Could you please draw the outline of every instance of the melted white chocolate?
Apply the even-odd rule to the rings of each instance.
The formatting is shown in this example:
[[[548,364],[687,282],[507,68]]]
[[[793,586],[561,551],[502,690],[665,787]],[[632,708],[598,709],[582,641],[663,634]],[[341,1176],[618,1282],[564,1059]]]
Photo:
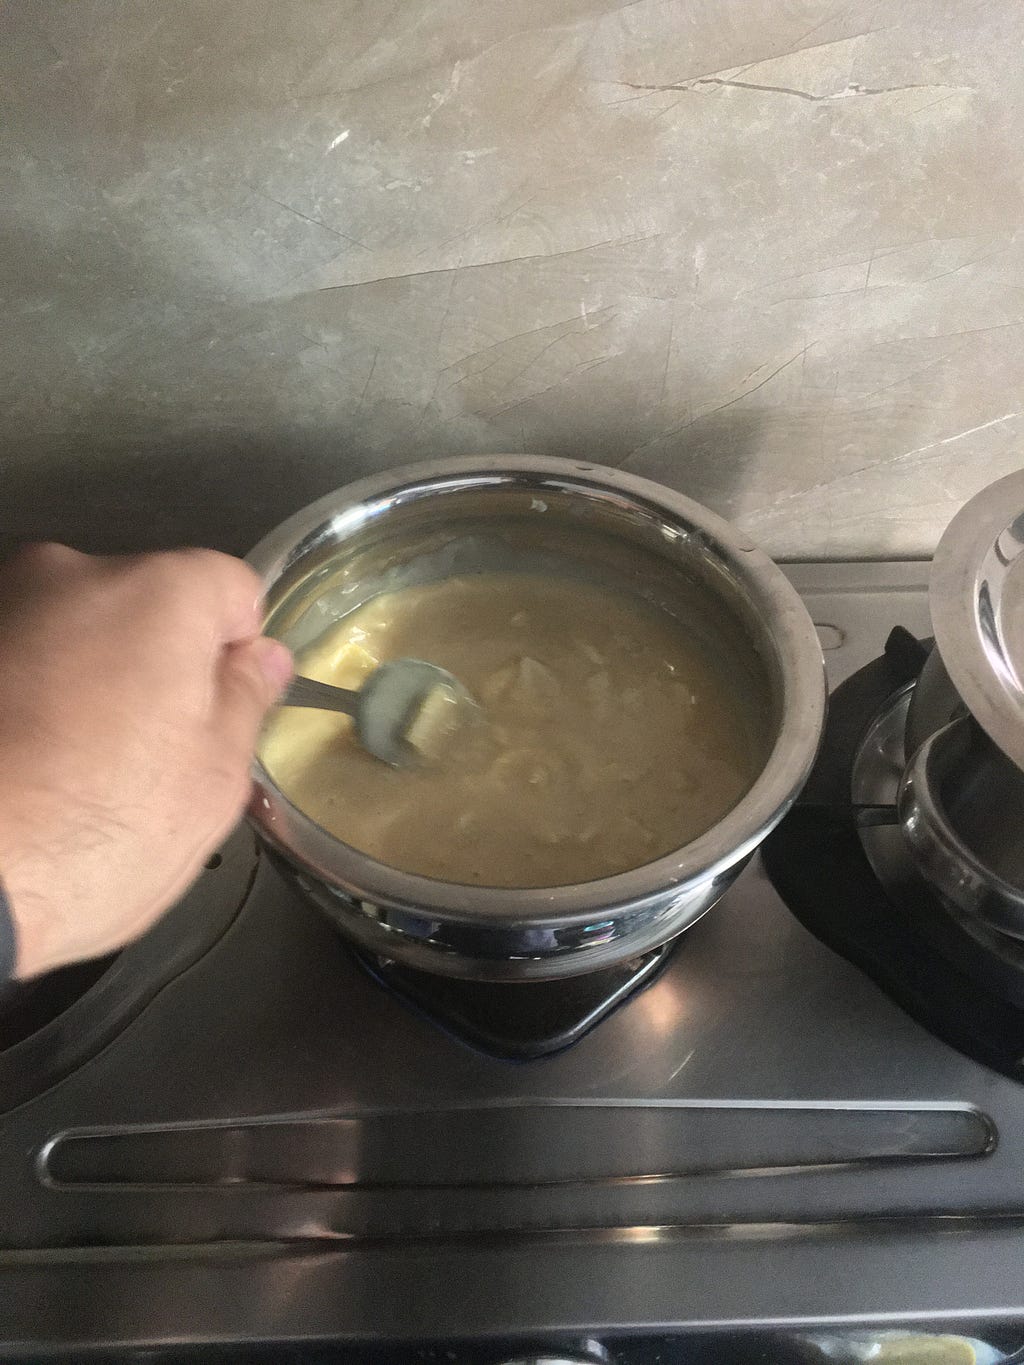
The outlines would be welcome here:
[[[357,688],[378,662],[403,657],[423,658],[452,672],[481,703],[486,722],[462,735],[440,763],[418,769],[392,770],[360,749],[345,716],[285,707],[273,717],[262,744],[263,761],[281,789],[295,804],[338,838],[393,867],[452,882],[503,887],[551,886],[597,879],[637,867],[687,843],[719,820],[748,789],[764,761],[762,728],[737,680],[671,617],[623,593],[538,574],[492,573],[453,578],[380,596],[342,619],[301,655],[297,666],[308,677]]]

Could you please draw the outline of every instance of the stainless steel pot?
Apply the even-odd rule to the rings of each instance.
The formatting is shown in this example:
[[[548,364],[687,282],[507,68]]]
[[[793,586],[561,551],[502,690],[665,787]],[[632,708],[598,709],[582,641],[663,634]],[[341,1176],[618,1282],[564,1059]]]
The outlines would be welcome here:
[[[790,806],[809,772],[820,737],[825,705],[824,669],[815,629],[799,598],[780,570],[739,532],[699,505],[658,485],[594,465],[532,457],[478,457],[416,466],[340,489],[295,515],[259,544],[249,558],[266,583],[269,631],[299,650],[338,618],[380,591],[485,568],[523,566],[621,584],[673,613],[727,654],[764,718],[770,737],[765,766],[749,791],[719,823],[691,843],[634,871],[581,885],[505,890],[445,883],[386,867],[333,837],[293,806],[258,761],[250,817],[264,838],[284,856],[305,891],[351,939],[376,954],[439,974],[489,980],[557,978],[592,972],[639,954],[678,934],[711,906]]]
[[[930,737],[954,721],[967,715],[967,709],[952,682],[937,646],[932,648],[916,681],[911,695],[906,724],[905,749],[908,756],[913,756]]]
[[[1007,934],[1024,939],[1024,614],[1024,471],[1018,471],[991,485],[964,506],[947,528],[937,549],[928,588],[936,643],[912,692],[904,741],[908,762],[899,791],[898,808],[906,842],[921,871],[950,904]]]

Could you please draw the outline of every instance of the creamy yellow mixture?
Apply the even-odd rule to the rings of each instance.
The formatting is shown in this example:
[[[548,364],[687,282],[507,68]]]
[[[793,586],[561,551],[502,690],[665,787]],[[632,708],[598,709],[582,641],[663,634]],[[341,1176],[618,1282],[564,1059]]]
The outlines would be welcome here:
[[[734,677],[668,615],[624,594],[539,574],[501,572],[466,576],[382,595],[340,620],[298,658],[299,671],[321,681],[357,688],[378,662],[403,657],[423,658],[453,672],[480,702],[485,720],[463,732],[441,763],[416,769],[393,770],[360,749],[348,718],[324,712],[284,707],[273,717],[261,749],[266,768],[293,802],[338,838],[391,866],[448,881],[502,887],[530,887],[586,881],[632,869],[687,843],[720,819],[748,789],[764,761],[762,728]]]

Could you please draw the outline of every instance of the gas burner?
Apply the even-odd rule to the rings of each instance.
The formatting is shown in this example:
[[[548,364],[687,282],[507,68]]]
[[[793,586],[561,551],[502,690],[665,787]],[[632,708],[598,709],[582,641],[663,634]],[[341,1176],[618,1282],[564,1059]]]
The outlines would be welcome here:
[[[641,988],[655,981],[678,943],[677,939],[610,969],[557,981],[494,983],[458,980],[411,969],[397,963],[357,952],[355,957],[377,982],[445,1030],[482,1051],[507,1060],[528,1061],[555,1054],[572,1046]]]
[[[1024,945],[943,900],[927,883],[908,854],[900,827],[884,824],[865,827],[855,817],[856,808],[891,808],[905,763],[903,731],[916,679],[928,654],[928,646],[898,628],[891,633],[883,656],[854,674],[833,695],[821,753],[801,799],[764,846],[764,862],[774,884],[799,921],[826,944],[861,968],[912,1016],[957,1049],[1017,1080],[1024,1080]]]
[[[42,1093],[79,1067],[117,1037],[167,983],[188,969],[221,937],[238,914],[252,886],[258,859],[252,832],[239,829],[185,897],[142,938],[120,953],[55,971],[34,981],[7,985],[0,996],[0,1105],[4,1110]]]
[[[860,839],[872,869],[887,894],[946,957],[976,980],[981,987],[995,990],[1007,1000],[1024,1010],[1024,944],[938,896],[926,881],[911,856],[900,827],[860,827]],[[850,779],[854,803],[886,805],[893,803],[905,763],[904,733],[913,690],[913,683],[895,694],[870,724],[854,760]]]

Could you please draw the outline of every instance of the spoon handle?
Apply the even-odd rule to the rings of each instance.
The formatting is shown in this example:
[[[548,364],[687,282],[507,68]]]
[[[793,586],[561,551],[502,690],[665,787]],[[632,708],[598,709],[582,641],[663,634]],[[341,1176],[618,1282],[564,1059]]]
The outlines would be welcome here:
[[[282,698],[280,704],[289,706],[306,707],[338,712],[354,716],[359,706],[359,691],[334,686],[301,676],[295,676],[292,680]]]

